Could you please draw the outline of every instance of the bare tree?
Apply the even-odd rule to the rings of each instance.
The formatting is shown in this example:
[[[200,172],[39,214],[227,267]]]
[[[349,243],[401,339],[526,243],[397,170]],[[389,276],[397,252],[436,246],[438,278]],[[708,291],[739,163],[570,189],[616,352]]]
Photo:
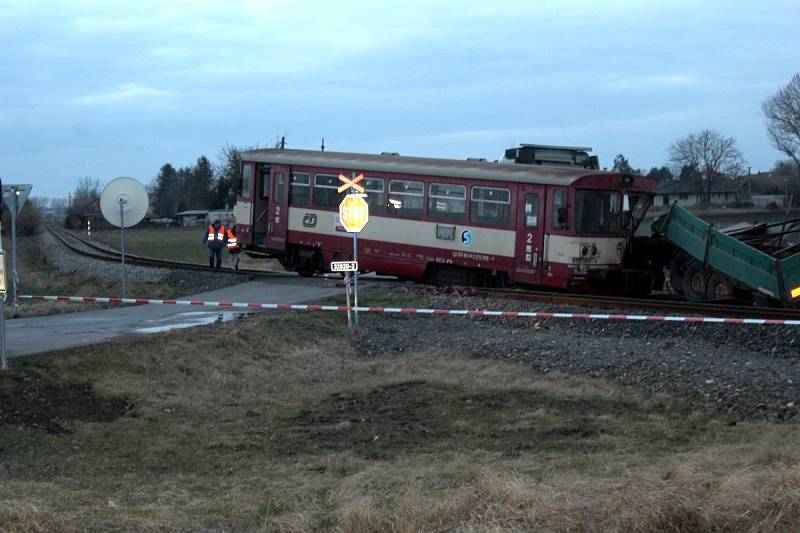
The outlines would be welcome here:
[[[800,73],[794,75],[790,81],[762,103],[762,111],[765,117],[768,134],[775,147],[789,156],[795,162],[796,168],[800,173]]]
[[[743,156],[736,146],[736,140],[732,137],[726,137],[715,130],[706,129],[697,133],[693,133],[672,143],[669,149],[671,161],[679,168],[687,166],[694,170],[696,189],[704,207],[710,205],[713,186],[722,179],[732,178],[739,174],[745,163]]]

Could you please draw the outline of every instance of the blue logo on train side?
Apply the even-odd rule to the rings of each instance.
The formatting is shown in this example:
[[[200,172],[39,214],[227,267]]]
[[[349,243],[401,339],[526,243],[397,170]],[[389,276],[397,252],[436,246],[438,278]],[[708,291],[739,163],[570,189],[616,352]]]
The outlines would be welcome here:
[[[472,241],[472,234],[470,230],[464,230],[461,234],[461,241],[463,245],[468,247],[471,245]]]

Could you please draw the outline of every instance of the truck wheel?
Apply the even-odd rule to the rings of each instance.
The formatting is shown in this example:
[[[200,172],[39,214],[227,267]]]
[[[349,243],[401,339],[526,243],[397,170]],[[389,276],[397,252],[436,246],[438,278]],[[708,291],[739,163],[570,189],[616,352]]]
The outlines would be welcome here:
[[[725,275],[719,272],[715,272],[709,277],[706,289],[706,298],[711,301],[718,300],[729,300],[735,298],[734,286],[730,279]]]
[[[686,270],[693,259],[686,254],[681,252],[674,257],[670,263],[669,274],[670,289],[673,294],[680,296],[684,294],[684,289],[683,289]]]
[[[705,269],[704,265],[698,261],[692,260],[686,269],[683,279],[683,288],[684,296],[690,301],[702,301],[706,299],[706,289],[709,276]]]

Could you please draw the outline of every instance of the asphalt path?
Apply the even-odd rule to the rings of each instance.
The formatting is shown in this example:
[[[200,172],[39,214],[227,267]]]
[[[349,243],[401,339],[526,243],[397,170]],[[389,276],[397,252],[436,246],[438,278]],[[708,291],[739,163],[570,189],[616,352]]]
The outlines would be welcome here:
[[[212,323],[219,320],[227,320],[253,312],[205,307],[149,304],[142,305],[28,318],[6,319],[6,358],[11,358],[42,353],[65,348],[89,345],[124,336],[145,334]],[[336,280],[327,278],[277,277],[263,280],[252,281],[223,289],[188,296],[179,299],[227,302],[296,304],[318,302],[325,298],[338,294],[343,294],[343,289],[336,286]]]

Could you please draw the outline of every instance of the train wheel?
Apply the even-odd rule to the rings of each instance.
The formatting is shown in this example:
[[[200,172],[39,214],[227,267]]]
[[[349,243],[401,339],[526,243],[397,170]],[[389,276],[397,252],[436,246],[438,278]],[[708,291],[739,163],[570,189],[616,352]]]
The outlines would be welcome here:
[[[674,294],[679,296],[684,294],[684,281],[686,270],[693,259],[682,251],[673,258],[670,264],[669,273],[670,291]]]
[[[691,301],[702,301],[706,299],[706,288],[709,277],[703,264],[696,260],[692,260],[686,269],[683,279],[683,291],[686,298]]]
[[[706,296],[708,300],[729,300],[735,298],[735,292],[733,283],[727,276],[719,272],[714,272],[709,278],[706,289]]]

